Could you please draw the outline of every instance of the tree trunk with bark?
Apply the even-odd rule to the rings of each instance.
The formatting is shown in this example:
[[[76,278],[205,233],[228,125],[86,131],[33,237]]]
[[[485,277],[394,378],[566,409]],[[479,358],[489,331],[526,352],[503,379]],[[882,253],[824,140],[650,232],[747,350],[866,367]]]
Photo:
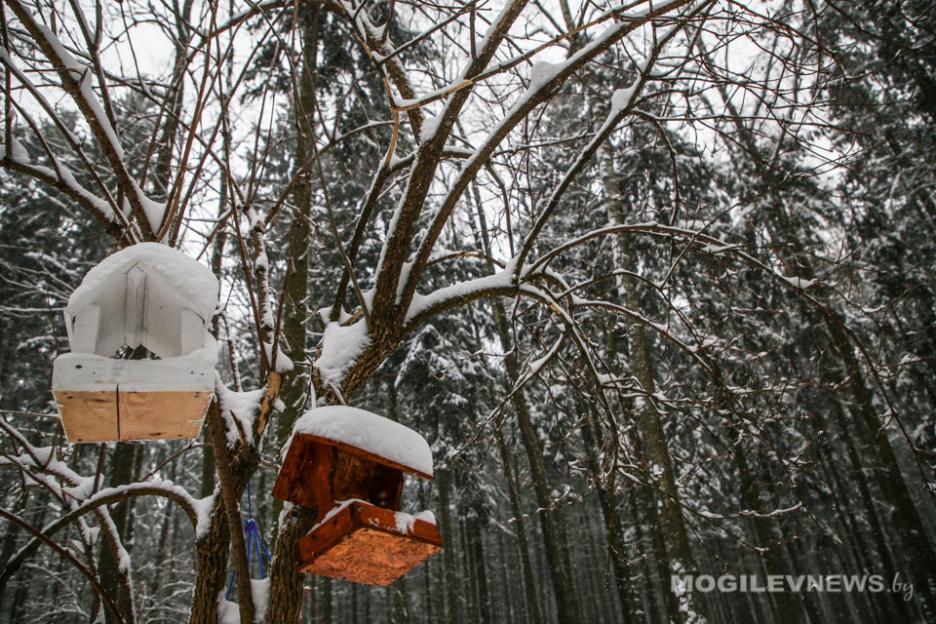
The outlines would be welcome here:
[[[637,415],[637,427],[643,457],[654,480],[656,498],[659,504],[659,519],[671,575],[687,575],[697,573],[682,512],[679,493],[676,485],[673,466],[659,413],[654,404],[655,382],[648,338],[644,326],[632,322],[629,331],[632,372],[638,381],[645,396],[644,405]],[[610,147],[604,147],[601,154],[602,182],[605,192],[609,223],[620,224],[625,222],[625,210],[622,202],[620,182],[613,166],[613,154]],[[669,615],[681,622],[705,622],[707,610],[699,592],[690,591],[678,597],[680,602],[675,613]],[[618,267],[633,273],[637,264],[630,248],[630,242],[626,234],[618,237],[615,247]],[[636,311],[641,308],[634,278],[624,274],[619,280],[623,303],[630,309]]]

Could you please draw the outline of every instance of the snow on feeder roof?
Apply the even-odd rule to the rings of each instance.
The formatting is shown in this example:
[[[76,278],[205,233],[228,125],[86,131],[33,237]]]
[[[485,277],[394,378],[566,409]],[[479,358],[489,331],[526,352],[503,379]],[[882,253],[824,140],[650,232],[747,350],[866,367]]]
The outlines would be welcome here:
[[[53,374],[53,390],[69,441],[74,443],[119,440],[192,438],[197,436],[214,389],[217,346],[207,329],[218,300],[218,282],[208,268],[179,251],[158,243],[141,243],[114,253],[90,270],[70,298],[64,314],[71,351],[56,358]],[[124,359],[116,357],[121,351],[139,353],[142,346],[153,359]]]
[[[167,297],[180,297],[192,311],[204,317],[211,317],[217,304],[219,285],[215,276],[207,266],[200,263],[178,250],[159,243],[143,242],[123,249],[107,257],[89,271],[69,299],[66,311],[72,314],[87,303],[93,303],[96,296],[136,265],[140,265],[149,273],[160,273],[172,282],[172,290],[164,293]]]
[[[89,271],[69,299],[65,312],[71,350],[110,357],[121,346],[144,346],[162,358],[184,355],[203,347],[205,326],[213,316],[219,294],[219,283],[209,268],[176,249],[157,243],[140,243],[121,250],[107,257]],[[77,324],[83,321],[98,328],[84,327],[81,336],[75,331]],[[98,311],[104,314],[99,323],[94,323]],[[146,325],[147,332],[141,332],[141,325]],[[86,342],[93,337],[94,343]]]
[[[365,452],[380,458],[388,465],[393,465],[404,472],[431,479],[433,475],[433,461],[429,445],[419,433],[397,422],[358,408],[347,406],[327,406],[310,409],[294,425],[292,432],[313,435],[337,445],[344,445],[347,452]]]
[[[313,408],[297,421],[273,490],[273,496],[318,511],[319,523],[296,543],[299,571],[371,585],[387,585],[442,549],[441,537],[430,514],[409,515],[399,512],[405,472],[431,480],[433,467],[430,448],[422,436],[401,424],[360,409],[344,406]]]

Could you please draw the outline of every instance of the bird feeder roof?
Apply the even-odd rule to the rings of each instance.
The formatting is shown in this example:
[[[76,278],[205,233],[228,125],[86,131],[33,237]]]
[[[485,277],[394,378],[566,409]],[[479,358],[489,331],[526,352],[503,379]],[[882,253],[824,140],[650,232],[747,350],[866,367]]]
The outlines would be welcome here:
[[[127,247],[107,257],[89,271],[69,299],[66,309],[66,314],[75,315],[88,305],[93,303],[101,292],[113,287],[114,283],[125,279],[126,273],[135,266],[141,267],[144,272],[161,274],[167,282],[173,285],[175,292],[165,292],[166,299],[176,299],[184,302],[185,307],[204,319],[209,319],[214,314],[219,294],[219,283],[208,267],[178,250],[159,243],[146,242]]]
[[[399,423],[358,408],[346,406],[328,406],[311,409],[295,422],[293,435],[311,436],[323,443],[368,460],[377,462],[423,478],[432,478],[433,472],[432,453],[426,440],[417,432]]]

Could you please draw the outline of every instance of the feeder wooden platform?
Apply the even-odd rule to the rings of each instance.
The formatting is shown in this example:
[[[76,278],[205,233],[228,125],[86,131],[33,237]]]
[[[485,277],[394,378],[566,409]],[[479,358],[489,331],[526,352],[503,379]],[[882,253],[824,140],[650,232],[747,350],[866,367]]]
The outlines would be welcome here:
[[[192,439],[198,436],[204,416],[212,399],[212,392],[169,392],[73,391],[61,390],[54,393],[59,409],[67,438],[72,443],[85,443],[115,441]]]
[[[300,571],[362,584],[387,586],[442,549],[442,540],[436,525],[410,516],[411,522],[399,521],[397,512],[375,506],[362,501],[354,501],[341,508],[297,542],[297,557]]]
[[[56,359],[53,372],[53,394],[57,402],[66,436],[70,443],[85,443],[114,441],[191,439],[197,437],[213,394],[215,375],[213,363],[196,359],[176,358],[165,360],[119,360],[81,353],[66,353]]]

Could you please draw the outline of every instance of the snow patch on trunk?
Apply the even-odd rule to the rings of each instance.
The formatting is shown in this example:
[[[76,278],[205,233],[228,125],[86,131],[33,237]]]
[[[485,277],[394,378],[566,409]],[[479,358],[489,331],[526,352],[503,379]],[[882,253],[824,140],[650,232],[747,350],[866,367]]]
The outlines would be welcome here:
[[[276,372],[283,373],[291,371],[294,367],[294,363],[292,361],[283,351],[280,344],[277,344],[275,362],[275,368]],[[273,347],[271,343],[263,342],[262,345],[268,362],[273,362]]]
[[[345,374],[370,341],[365,319],[361,319],[350,325],[343,325],[333,322],[326,326],[322,340],[320,354],[313,364],[319,371],[322,379],[336,387],[340,387]]]
[[[269,601],[270,579],[265,577],[264,579],[251,579],[251,591],[254,607],[254,622],[264,622]],[[218,604],[218,620],[219,624],[240,624],[240,617],[239,604],[225,599],[224,591],[219,593]]]
[[[434,137],[442,120],[442,113],[438,115],[429,117],[425,119],[420,130],[420,143],[427,143]]]
[[[227,427],[227,443],[232,448],[238,441],[238,429],[244,430],[248,443],[252,442],[252,427],[256,416],[259,412],[259,407],[265,392],[264,389],[242,392],[233,391],[218,382],[216,389],[222,412],[225,416],[230,415],[239,426]]]
[[[215,504],[216,495],[213,494],[203,498],[194,500],[194,505],[197,519],[195,528],[196,540],[200,539],[208,533],[211,523],[211,514]]]

